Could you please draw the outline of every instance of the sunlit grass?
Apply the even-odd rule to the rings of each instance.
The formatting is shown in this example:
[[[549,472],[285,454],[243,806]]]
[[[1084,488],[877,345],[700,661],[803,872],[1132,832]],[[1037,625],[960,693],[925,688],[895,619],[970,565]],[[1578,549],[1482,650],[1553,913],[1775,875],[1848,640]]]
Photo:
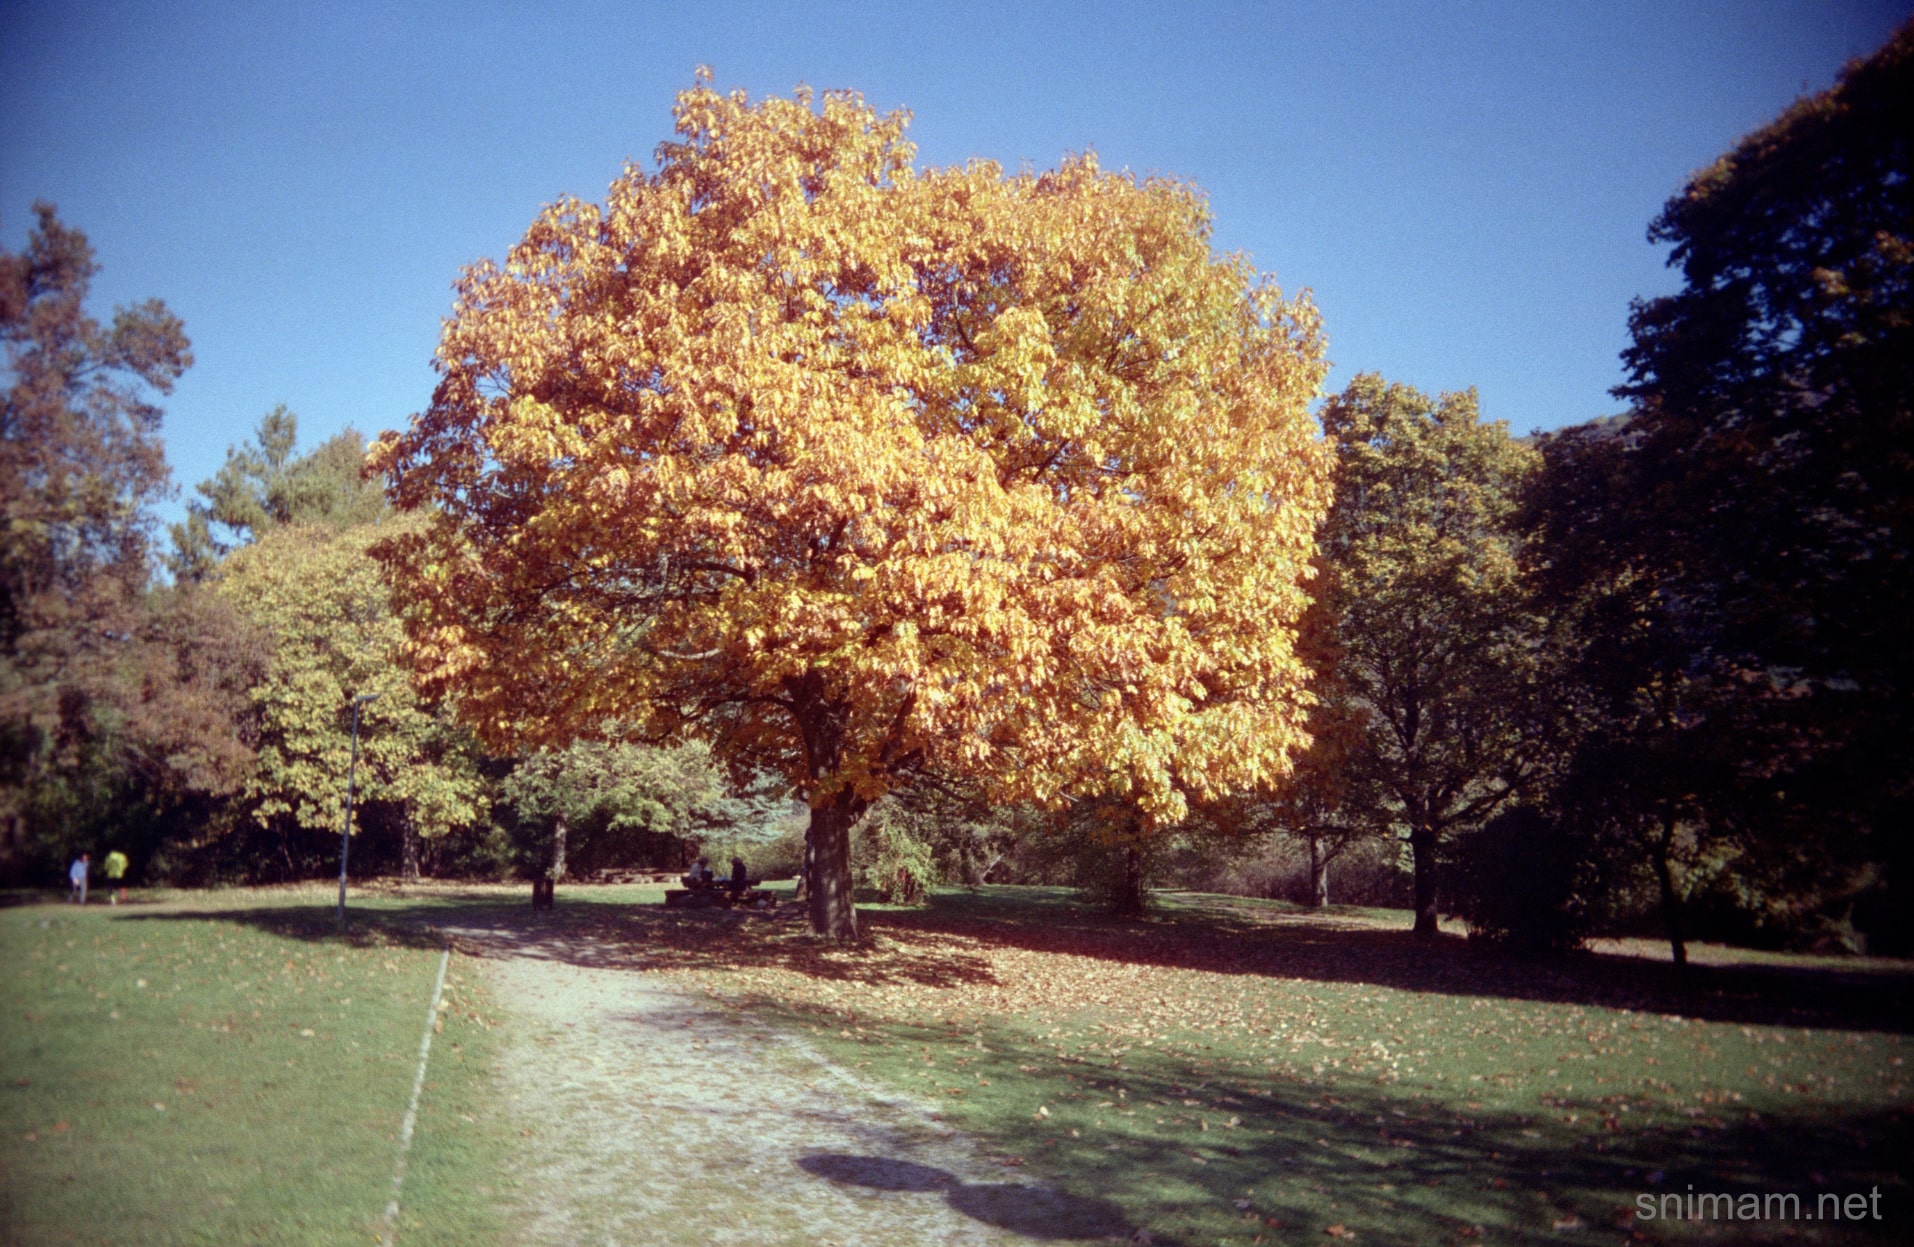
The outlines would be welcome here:
[[[7,1242],[214,1243],[365,1243],[375,1238],[391,1191],[400,1122],[410,1096],[440,948],[419,929],[387,927],[360,915],[341,933],[322,904],[303,896],[228,894],[189,914],[146,906],[32,907],[0,911],[0,979],[6,1004],[0,1019],[0,1163],[4,1169]],[[437,1037],[403,1204],[407,1242],[468,1242],[497,1233],[493,1201],[471,1195],[472,1174],[497,1169],[498,1131],[468,1111],[481,1094],[493,1034],[471,1018],[474,989],[454,967],[447,1029]],[[250,903],[244,921],[224,917],[225,908]]]

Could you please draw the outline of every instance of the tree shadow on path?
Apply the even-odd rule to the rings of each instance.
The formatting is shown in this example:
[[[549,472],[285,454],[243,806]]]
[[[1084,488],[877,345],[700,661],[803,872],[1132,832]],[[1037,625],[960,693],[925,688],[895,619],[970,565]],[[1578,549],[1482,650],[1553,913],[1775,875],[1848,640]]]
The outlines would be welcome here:
[[[980,1222],[1028,1237],[1041,1239],[1126,1238],[1133,1232],[1121,1208],[1106,1199],[1073,1195],[1045,1187],[1011,1183],[966,1183],[950,1172],[913,1162],[878,1156],[822,1153],[802,1157],[797,1164],[806,1171],[840,1185],[861,1187],[882,1192],[940,1193],[951,1208]]]

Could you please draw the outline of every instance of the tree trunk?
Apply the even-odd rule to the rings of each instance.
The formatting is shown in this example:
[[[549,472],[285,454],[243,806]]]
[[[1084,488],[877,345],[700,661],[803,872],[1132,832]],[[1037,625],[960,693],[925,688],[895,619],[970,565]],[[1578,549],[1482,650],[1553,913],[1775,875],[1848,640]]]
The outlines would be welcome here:
[[[551,864],[548,868],[548,877],[555,884],[564,878],[566,871],[567,836],[568,830],[565,818],[561,815],[555,819],[554,824]]]
[[[1125,849],[1120,874],[1112,901],[1113,912],[1120,916],[1137,916],[1144,913],[1143,856],[1139,848],[1131,846]]]
[[[415,821],[409,809],[401,813],[402,858],[401,881],[406,884],[417,884],[420,880],[420,846]]]
[[[1329,902],[1327,874],[1328,863],[1321,837],[1312,836],[1307,839],[1309,854],[1309,906],[1318,909],[1325,908]]]
[[[858,935],[850,861],[850,832],[863,810],[840,794],[824,805],[812,805],[807,836],[805,885],[808,892],[808,908],[813,932],[837,941],[855,940]]]
[[[0,799],[7,801],[7,808],[0,821],[0,862],[0,880],[9,885],[15,884],[23,879],[24,841],[24,823],[19,813],[13,809],[10,794]]]
[[[1674,964],[1681,967],[1687,964],[1682,897],[1675,884],[1671,859],[1676,821],[1672,812],[1663,811],[1661,833],[1656,844],[1655,859],[1665,931]]]
[[[1438,920],[1435,854],[1437,835],[1433,829],[1425,826],[1415,827],[1409,838],[1413,857],[1414,899],[1415,912],[1414,935],[1423,938],[1433,938],[1439,933]]]

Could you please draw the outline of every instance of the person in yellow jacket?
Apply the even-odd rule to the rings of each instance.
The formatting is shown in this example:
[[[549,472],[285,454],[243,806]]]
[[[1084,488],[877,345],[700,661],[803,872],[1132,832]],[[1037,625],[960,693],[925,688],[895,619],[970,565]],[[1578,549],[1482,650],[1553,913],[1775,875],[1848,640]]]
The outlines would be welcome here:
[[[103,861],[103,872],[108,882],[110,904],[117,904],[125,899],[125,890],[123,880],[129,861],[122,852],[115,850],[108,853]]]

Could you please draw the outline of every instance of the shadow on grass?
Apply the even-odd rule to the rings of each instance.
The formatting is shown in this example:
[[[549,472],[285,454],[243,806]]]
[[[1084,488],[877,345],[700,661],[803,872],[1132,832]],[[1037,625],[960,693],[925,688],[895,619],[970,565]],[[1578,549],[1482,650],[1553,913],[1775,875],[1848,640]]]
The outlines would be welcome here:
[[[997,1228],[1038,1239],[1127,1238],[1133,1233],[1120,1207],[1106,1199],[1073,1195],[1047,1187],[1012,1183],[965,1183],[950,1172],[913,1162],[878,1156],[823,1153],[802,1157],[797,1164],[806,1171],[840,1185],[861,1187],[884,1192],[941,1193],[949,1206],[964,1215]]]
[[[445,940],[433,927],[415,920],[409,915],[352,913],[342,925],[329,908],[282,906],[151,910],[130,909],[114,916],[116,920],[136,923],[193,921],[238,923],[285,938],[308,942],[335,943],[357,948],[368,947],[443,948]]]
[[[1050,889],[1033,896],[1004,895],[1012,889],[994,889],[970,896],[947,891],[922,910],[871,914],[870,928],[897,938],[918,932],[1135,964],[1391,988],[1406,991],[1630,1009],[1712,1021],[1914,1032],[1914,962],[1894,969],[1759,965],[1679,967],[1626,956],[1585,952],[1554,958],[1533,958],[1452,936],[1423,940],[1406,930],[1379,930],[1370,922],[1219,897],[1157,913],[1142,921],[1119,920]]]
[[[1665,1218],[1642,1219],[1638,1200],[1695,1194],[1796,1198],[1799,1217],[1756,1225],[1718,1216],[1710,1228],[1686,1222],[1677,1233],[1728,1234],[1732,1241],[1903,1241],[1913,1211],[1900,1164],[1914,1149],[1914,1112],[1896,1108],[1861,1114],[1833,1107],[1780,1117],[1726,1109],[1703,1116],[1618,1111],[1622,1097],[1588,1095],[1532,1114],[1439,1100],[1407,1088],[1302,1082],[1289,1073],[1201,1070],[1179,1057],[1130,1052],[1119,1067],[1075,1062],[1074,1085],[1090,1092],[1086,1102],[1037,1119],[1023,1113],[967,1116],[963,1128],[980,1146],[1028,1161],[1057,1179],[1062,1199],[1092,1207],[1113,1193],[1123,1200],[1113,1214],[1149,1229],[1157,1242],[1213,1242],[1221,1235],[1296,1234],[1312,1238],[1340,1225],[1362,1243],[1585,1242],[1590,1231],[1661,1239]],[[874,1157],[817,1157],[805,1167],[839,1181],[890,1189],[956,1189],[940,1171]],[[1055,1064],[1055,1054],[1009,1030],[996,1030],[969,1070],[1007,1084],[1034,1064]],[[1817,1218],[1821,1197],[1880,1193],[1865,1222]],[[936,1027],[898,1026],[884,1040],[904,1047],[949,1040]],[[1100,1094],[1129,1112],[1088,1107]],[[782,1021],[794,1027],[819,1018],[793,1013]]]
[[[1070,899],[1062,889],[989,888],[978,891],[946,890],[921,910],[862,910],[867,948],[842,948],[817,940],[790,904],[775,912],[670,909],[649,900],[577,889],[548,911],[534,911],[517,896],[483,893],[374,898],[353,908],[342,930],[327,907],[268,906],[126,914],[131,921],[198,920],[243,922],[300,940],[386,941],[432,946],[449,937],[463,952],[484,956],[527,956],[601,968],[698,970],[780,968],[831,981],[941,985],[994,982],[988,954],[992,947],[1019,948],[1134,964],[1445,994],[1628,1009],[1720,1022],[1914,1032],[1914,965],[1896,968],[1745,965],[1678,967],[1624,956],[1587,953],[1535,960],[1449,936],[1426,940],[1366,922],[1221,899],[1160,911],[1145,921],[1119,920]]]

